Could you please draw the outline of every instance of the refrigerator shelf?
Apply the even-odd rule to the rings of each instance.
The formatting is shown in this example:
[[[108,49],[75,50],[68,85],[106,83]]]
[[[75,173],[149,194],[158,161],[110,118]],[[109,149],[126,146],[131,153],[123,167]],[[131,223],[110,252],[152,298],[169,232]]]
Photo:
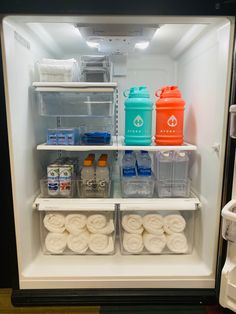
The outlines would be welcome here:
[[[35,90],[41,92],[112,92],[116,89],[117,85],[117,83],[113,82],[33,82],[33,87],[35,87]]]
[[[184,143],[184,145],[178,146],[158,146],[154,145],[150,146],[126,146],[122,143],[124,143],[124,137],[120,136],[116,137],[117,136],[113,136],[112,145],[49,145],[45,143],[37,145],[37,150],[51,150],[55,151],[59,150],[66,151],[88,151],[95,150],[93,151],[106,150],[115,150],[119,151],[132,150],[139,150],[154,151],[152,152],[159,151],[193,151],[198,150],[196,146],[188,143]]]

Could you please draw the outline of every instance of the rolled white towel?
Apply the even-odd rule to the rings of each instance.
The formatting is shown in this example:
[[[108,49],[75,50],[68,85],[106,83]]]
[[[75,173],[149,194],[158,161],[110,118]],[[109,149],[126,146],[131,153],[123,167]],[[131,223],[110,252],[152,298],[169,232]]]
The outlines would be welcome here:
[[[164,217],[164,231],[168,234],[177,233],[181,232],[185,229],[186,223],[185,219],[179,214],[171,214],[173,215],[168,215]]]
[[[114,249],[114,244],[112,236],[110,236],[103,234],[90,234],[89,241],[89,249],[93,252],[97,254],[105,254],[112,253]]]
[[[112,233],[114,230],[114,226],[113,219],[109,219],[104,215],[100,214],[96,214],[88,217],[87,222],[87,226],[88,230],[92,233],[99,234],[103,234],[107,235]]]
[[[88,231],[86,231],[76,235],[70,234],[67,239],[67,244],[69,249],[74,252],[79,253],[84,253],[87,251],[88,247],[89,239],[90,235]]]
[[[152,253],[161,253],[166,245],[167,239],[166,241],[166,237],[164,234],[160,235],[152,234],[145,232],[144,231],[143,238],[144,245],[147,250]]]
[[[158,214],[148,214],[143,217],[143,225],[145,230],[149,233],[157,235],[162,235],[164,232],[163,226],[164,224],[164,220],[162,216]]]
[[[124,231],[123,238],[123,246],[126,251],[130,253],[141,253],[143,249],[143,240],[142,235],[138,234],[133,234],[125,232]]]
[[[142,233],[144,229],[142,225],[142,218],[140,215],[134,214],[127,214],[122,217],[122,226],[125,231],[129,233],[136,234],[140,234]]]
[[[64,231],[63,233],[59,233],[49,232],[46,237],[45,240],[45,246],[48,252],[55,254],[62,254],[65,249],[67,244],[68,232]]]
[[[70,214],[66,216],[65,221],[65,227],[67,231],[74,235],[77,235],[85,231],[86,231],[86,225],[87,219],[86,215],[80,214]]]
[[[178,253],[186,253],[188,250],[188,245],[187,240],[184,234],[182,233],[174,233],[166,236],[167,242],[167,246],[171,252]]]
[[[65,230],[65,219],[64,215],[57,213],[47,213],[44,218],[43,222],[46,229],[51,232],[59,233],[63,233]]]

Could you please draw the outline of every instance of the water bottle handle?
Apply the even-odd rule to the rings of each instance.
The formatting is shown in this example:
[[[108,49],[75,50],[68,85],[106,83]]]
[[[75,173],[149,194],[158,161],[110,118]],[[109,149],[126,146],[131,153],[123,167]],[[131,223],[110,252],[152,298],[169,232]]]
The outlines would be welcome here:
[[[159,98],[161,93],[163,92],[161,91],[163,90],[159,89],[155,92],[155,96]]]
[[[129,94],[130,89],[126,89],[123,93],[124,97],[128,97],[128,92]]]

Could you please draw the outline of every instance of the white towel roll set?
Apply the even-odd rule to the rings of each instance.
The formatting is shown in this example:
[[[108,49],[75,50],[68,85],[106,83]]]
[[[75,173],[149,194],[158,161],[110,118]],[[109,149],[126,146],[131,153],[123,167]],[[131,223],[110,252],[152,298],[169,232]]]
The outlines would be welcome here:
[[[136,214],[126,214],[124,213],[122,217],[121,223],[123,230],[123,236],[122,243],[125,251],[132,254],[136,254],[145,253],[144,248],[145,248],[147,252],[154,254],[160,254],[164,251],[166,254],[171,253],[179,254],[188,252],[188,244],[186,236],[183,232],[186,227],[186,222],[183,216],[179,213],[175,213],[164,216],[157,214],[147,214],[143,216]]]
[[[46,235],[45,242],[46,251],[53,254],[63,254],[67,248],[68,249],[75,254],[85,254],[90,249],[91,252],[97,254],[111,254],[114,250],[114,240],[113,242],[114,222],[110,215],[106,214],[95,214],[86,216],[85,214],[69,214],[65,215],[57,212],[53,212],[45,214],[43,221],[44,227],[50,232]]]

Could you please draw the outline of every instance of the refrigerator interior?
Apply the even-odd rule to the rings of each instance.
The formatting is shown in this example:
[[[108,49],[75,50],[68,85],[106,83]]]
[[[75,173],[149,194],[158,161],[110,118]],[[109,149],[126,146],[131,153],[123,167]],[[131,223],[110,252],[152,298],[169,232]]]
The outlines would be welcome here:
[[[226,18],[136,16],[44,16],[10,16],[3,19],[2,32],[5,91],[6,95],[14,209],[20,289],[47,288],[214,288],[215,282],[219,229],[222,186],[231,62],[233,45],[233,20]],[[124,136],[124,100],[123,91],[135,85],[146,85],[150,92],[151,98],[155,101],[155,91],[163,86],[170,85],[178,85],[186,102],[184,138],[186,142],[196,145],[196,150],[191,153],[191,163],[190,176],[192,180],[192,189],[199,199],[201,204],[195,212],[195,228],[192,254],[182,255],[120,255],[119,250],[113,255],[104,256],[54,255],[44,255],[41,249],[40,238],[39,212],[32,206],[39,193],[39,182],[46,165],[57,158],[57,151],[40,151],[35,148],[45,141],[45,130],[49,127],[56,127],[56,118],[40,116],[35,101],[32,83],[38,79],[34,64],[43,57],[60,59],[77,58],[83,54],[104,54],[95,48],[88,47],[85,40],[75,25],[89,25],[98,24],[144,25],[158,25],[157,30],[151,39],[149,47],[145,50],[139,50],[127,44],[123,47],[121,64],[116,50],[110,45],[105,47],[113,62],[114,73],[112,81],[118,83],[118,136]],[[87,207],[108,206],[107,203],[119,204],[126,201],[114,191],[115,198],[101,199],[98,206],[94,200],[86,201]],[[143,200],[142,206],[165,206],[165,199],[160,203],[158,199]],[[80,156],[80,152],[66,152],[67,156]],[[140,200],[129,200],[129,204],[137,206]],[[153,110],[153,135],[155,132],[155,110]],[[68,124],[77,118],[65,118]],[[84,207],[84,203],[78,199],[78,206]],[[179,201],[178,210],[186,203]],[[68,207],[69,201],[65,200],[63,206]]]

